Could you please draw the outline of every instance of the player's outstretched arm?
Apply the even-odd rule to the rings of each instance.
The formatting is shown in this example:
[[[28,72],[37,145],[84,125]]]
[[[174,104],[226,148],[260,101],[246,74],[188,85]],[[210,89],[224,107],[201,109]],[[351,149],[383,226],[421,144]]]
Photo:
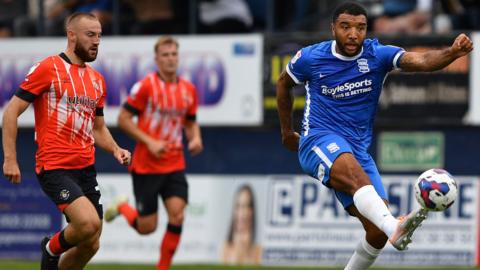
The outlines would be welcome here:
[[[17,184],[21,182],[21,175],[19,167],[17,160],[16,149],[17,127],[18,127],[17,120],[20,115],[26,110],[30,103],[19,98],[14,95],[6,107],[3,115],[2,132],[2,139],[4,155],[3,172],[5,177],[12,183]]]
[[[130,164],[131,158],[131,153],[127,150],[120,148],[115,141],[112,136],[105,123],[103,116],[96,116],[94,121],[93,134],[95,140],[95,144],[109,153],[110,153],[117,159],[120,164],[125,165]]]
[[[455,40],[451,46],[447,48],[440,50],[434,50],[423,52],[405,52],[401,59],[399,64],[400,68],[404,71],[434,71],[439,70],[447,66],[451,63],[458,58],[466,55],[473,50],[473,44],[471,40],[464,34],[460,34]]]
[[[291,90],[295,83],[285,70],[284,70],[278,79],[276,87],[277,109],[279,116],[280,123],[281,127],[282,143],[287,149],[294,151],[298,151],[300,137],[298,133],[294,131],[292,120],[293,108],[293,104],[294,98]]]

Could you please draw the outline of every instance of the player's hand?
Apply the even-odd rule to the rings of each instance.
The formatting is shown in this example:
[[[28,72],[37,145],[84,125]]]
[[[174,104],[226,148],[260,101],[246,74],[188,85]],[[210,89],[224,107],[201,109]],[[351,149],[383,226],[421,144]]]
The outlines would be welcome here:
[[[113,154],[116,159],[117,159],[119,163],[125,166],[129,165],[131,161],[131,153],[127,150],[121,148],[117,148],[114,152]]]
[[[451,47],[457,57],[457,58],[466,55],[473,50],[473,43],[468,36],[462,33],[463,34],[458,35]]]
[[[3,173],[5,177],[8,180],[13,184],[19,184],[21,181],[21,175],[20,170],[18,164],[16,160],[13,161],[9,160],[5,160],[3,166]]]
[[[292,130],[288,130],[290,131],[282,132],[282,144],[288,149],[292,151],[298,151],[299,145],[300,135],[296,132]]]
[[[168,142],[163,140],[157,140],[152,138],[149,142],[146,143],[147,148],[150,153],[157,158],[159,158],[168,148]]]
[[[200,138],[194,138],[188,142],[188,149],[191,155],[193,156],[198,154],[202,152],[203,150],[203,144]]]

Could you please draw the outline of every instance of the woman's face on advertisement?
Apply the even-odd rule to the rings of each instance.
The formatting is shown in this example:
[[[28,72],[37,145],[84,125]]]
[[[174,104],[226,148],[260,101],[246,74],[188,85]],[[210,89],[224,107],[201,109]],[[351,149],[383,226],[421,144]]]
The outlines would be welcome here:
[[[250,230],[252,221],[252,218],[253,212],[251,208],[251,194],[246,190],[242,190],[239,194],[237,198],[235,210],[236,227],[235,230],[240,231],[246,231]]]

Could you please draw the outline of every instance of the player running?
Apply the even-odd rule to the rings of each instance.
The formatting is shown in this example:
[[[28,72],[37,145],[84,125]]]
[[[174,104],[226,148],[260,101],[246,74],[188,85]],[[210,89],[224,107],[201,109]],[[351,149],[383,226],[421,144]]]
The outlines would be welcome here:
[[[136,209],[129,205],[126,197],[119,196],[106,210],[105,218],[107,222],[111,221],[120,214],[124,216],[132,228],[141,234],[150,234],[156,230],[158,218],[158,196],[161,196],[168,215],[168,223],[160,249],[160,257],[156,270],[168,270],[180,239],[184,217],[184,210],[188,201],[188,185],[185,174],[185,164],[182,141],[182,132],[184,128],[188,143],[188,149],[193,156],[203,151],[203,147],[199,125],[196,121],[197,101],[196,89],[191,83],[182,78],[177,76],[179,42],[170,37],[161,37],[154,46],[156,64],[158,68],[158,72],[152,72],[133,86],[130,94],[119,115],[118,122],[120,128],[137,141],[131,168],[136,205]],[[139,123],[134,123],[133,118],[137,114]]]
[[[361,5],[353,2],[347,2],[339,5],[333,13],[332,24],[332,32],[334,39],[303,48],[293,57],[280,77],[277,84],[277,99],[281,128],[282,142],[289,150],[298,151],[300,164],[305,172],[335,191],[337,197],[347,211],[360,220],[366,232],[366,237],[360,242],[345,269],[367,269],[375,260],[388,240],[397,250],[405,250],[415,230],[426,217],[426,210],[416,210],[405,217],[397,218],[393,217],[387,206],[387,196],[374,161],[367,151],[371,141],[374,118],[383,82],[389,71],[399,68],[404,71],[435,71],[445,67],[458,58],[467,55],[474,47],[467,35],[460,34],[449,48],[418,53],[405,51],[400,47],[382,45],[375,39],[366,39],[367,25],[367,12]],[[306,98],[301,136],[292,128],[292,111],[293,97],[290,89],[296,84],[305,84]]]
[[[42,253],[41,270],[73,270],[82,269],[98,250],[101,230],[103,213],[94,165],[94,143],[113,155],[122,165],[130,164],[130,152],[119,147],[112,137],[104,122],[103,111],[106,94],[106,86],[103,76],[85,63],[96,60],[101,36],[101,26],[97,18],[89,13],[74,13],[66,19],[67,47],[64,53],[48,57],[32,67],[20,87],[7,105],[3,117],[3,138],[4,160],[3,169],[5,177],[16,185],[22,181],[16,154],[17,118],[26,110],[30,103],[34,103],[36,141],[38,148],[36,155],[36,173],[41,187],[64,215],[69,223],[65,228],[50,238],[46,237],[41,243]]]

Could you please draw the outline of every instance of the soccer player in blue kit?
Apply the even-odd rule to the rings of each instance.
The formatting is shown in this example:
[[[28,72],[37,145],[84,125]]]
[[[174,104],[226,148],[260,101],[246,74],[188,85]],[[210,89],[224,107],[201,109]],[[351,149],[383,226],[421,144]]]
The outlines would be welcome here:
[[[367,12],[359,3],[347,2],[339,5],[333,13],[331,29],[334,39],[309,46],[299,50],[289,63],[277,82],[277,101],[281,128],[282,142],[286,148],[298,152],[300,164],[305,172],[333,190],[348,213],[358,218],[366,231],[366,235],[357,246],[345,269],[352,270],[367,269],[374,261],[388,240],[397,250],[405,250],[415,230],[427,216],[426,210],[418,209],[405,216],[397,218],[393,217],[387,206],[387,196],[374,161],[367,151],[371,141],[374,119],[380,94],[385,77],[392,69],[400,69],[404,71],[435,71],[445,67],[458,58],[467,55],[473,48],[473,43],[466,35],[460,34],[449,48],[421,52],[407,52],[398,47],[382,45],[375,39],[366,39],[367,25]],[[306,98],[301,137],[294,129],[292,123],[293,96],[290,89],[296,84],[305,84]]]

